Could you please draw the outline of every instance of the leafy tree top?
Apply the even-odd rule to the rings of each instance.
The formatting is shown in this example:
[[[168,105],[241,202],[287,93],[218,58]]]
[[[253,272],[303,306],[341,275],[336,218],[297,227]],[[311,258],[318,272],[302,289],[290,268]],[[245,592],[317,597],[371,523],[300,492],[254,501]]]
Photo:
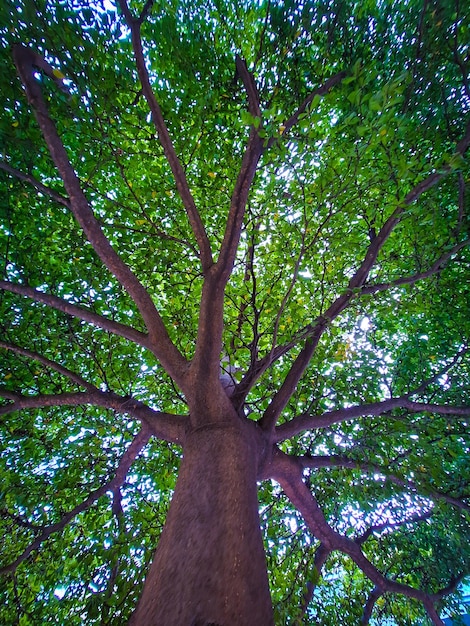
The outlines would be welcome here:
[[[439,625],[439,611],[469,571],[469,504],[468,425],[469,359],[469,169],[465,156],[470,142],[468,21],[461,3],[399,1],[227,2],[38,2],[4,2],[0,9],[2,78],[0,128],[0,246],[2,262],[0,339],[2,524],[4,589],[0,614],[5,622],[43,623],[66,616],[73,623],[122,623],[136,601],[137,589],[162,526],[187,433],[233,411],[259,429],[267,450],[260,464],[260,507],[278,623],[314,618],[320,623],[392,616],[400,623],[425,615]],[[57,571],[50,566],[66,551],[68,557]]]

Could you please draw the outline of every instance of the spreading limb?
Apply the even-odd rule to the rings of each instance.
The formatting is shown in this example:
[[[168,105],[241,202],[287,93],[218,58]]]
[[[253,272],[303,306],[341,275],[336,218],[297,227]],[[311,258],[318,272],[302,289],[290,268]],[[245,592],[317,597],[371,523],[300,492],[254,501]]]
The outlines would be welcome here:
[[[294,506],[300,511],[313,534],[329,551],[337,550],[349,556],[352,560],[377,587],[383,593],[387,592],[401,594],[419,601],[423,604],[430,618],[435,626],[444,626],[434,604],[446,594],[447,588],[435,594],[430,595],[423,591],[393,580],[386,577],[368,560],[357,543],[333,530],[328,523],[316,500],[304,482],[302,474],[302,467],[296,460],[278,451],[273,457],[269,469],[269,475],[279,483]]]
[[[181,445],[184,441],[188,418],[184,416],[171,414],[154,410],[143,403],[131,397],[124,397],[112,392],[105,392],[94,388],[84,392],[66,392],[58,394],[40,394],[33,396],[23,395],[4,388],[0,388],[0,396],[10,402],[0,406],[0,415],[5,415],[23,409],[32,409],[46,407],[71,406],[95,406],[112,410],[118,413],[131,415],[142,422],[154,435],[161,439]]]
[[[113,491],[117,486],[123,483],[130,468],[135,459],[147,443],[151,435],[150,429],[144,427],[136,436],[125,452],[120,461],[113,478],[109,481],[94,491],[84,500],[64,515],[59,521],[44,528],[35,540],[29,544],[27,548],[12,562],[0,569],[0,574],[4,574],[16,571],[19,565],[27,559],[33,551],[37,550],[42,544],[46,540],[54,533],[62,531],[69,522],[80,513],[88,509],[101,497],[109,491]]]
[[[82,190],[80,182],[68,158],[68,154],[59,136],[55,125],[50,116],[39,85],[34,76],[34,68],[37,62],[37,53],[19,43],[13,49],[13,57],[20,77],[53,160],[62,179],[69,198],[71,210],[95,251],[104,264],[126,290],[139,309],[149,334],[149,344],[152,350],[168,373],[183,387],[186,368],[186,361],[171,340],[164,324],[149,294],[132,271],[116,252],[104,234],[98,221],[94,215]]]
[[[185,172],[177,155],[162,113],[152,88],[145,60],[140,31],[142,23],[146,18],[152,6],[152,2],[147,2],[139,18],[135,20],[130,11],[126,0],[119,0],[119,4],[127,24],[131,31],[132,41],[137,69],[143,92],[152,115],[152,119],[158,133],[158,137],[174,177],[177,190],[185,208],[194,235],[198,245],[201,264],[205,273],[213,264],[211,246],[188,183]]]

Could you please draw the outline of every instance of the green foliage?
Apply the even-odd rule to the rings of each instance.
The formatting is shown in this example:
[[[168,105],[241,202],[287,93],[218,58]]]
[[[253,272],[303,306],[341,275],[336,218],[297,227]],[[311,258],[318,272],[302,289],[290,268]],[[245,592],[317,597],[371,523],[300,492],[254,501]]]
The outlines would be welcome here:
[[[468,406],[470,387],[469,248],[470,224],[468,159],[454,153],[470,110],[468,20],[458,2],[346,0],[231,2],[156,1],[142,28],[145,56],[155,93],[214,251],[219,248],[234,187],[251,127],[257,129],[267,147],[250,193],[235,265],[225,294],[224,352],[239,382],[254,360],[269,356],[277,345],[291,347],[247,394],[246,409],[252,419],[260,418],[300,352],[302,335],[347,288],[373,240],[394,211],[405,208],[401,220],[383,247],[365,285],[391,287],[355,293],[348,308],[327,328],[306,371],[280,418],[281,425],[303,413],[315,414],[415,393],[420,401],[442,405]],[[0,161],[40,181],[56,194],[66,195],[15,71],[10,48],[15,42],[30,44],[64,75],[71,95],[61,94],[51,80],[38,74],[50,111],[88,199],[108,239],[150,293],[175,344],[188,360],[194,353],[203,280],[194,237],[138,81],[128,27],[110,2],[4,1],[0,7],[0,60],[1,66]],[[348,459],[349,464],[305,470],[309,484],[332,528],[352,538],[378,526],[363,545],[365,555],[390,578],[434,593],[470,570],[468,417],[396,408],[380,416],[367,415],[298,434],[280,445],[289,454]],[[123,624],[136,603],[142,578],[163,525],[179,466],[180,449],[153,439],[135,461],[121,489],[123,516],[114,515],[109,491],[41,545],[0,586],[0,623],[9,624],[91,624]],[[11,563],[42,532],[111,478],[138,428],[134,419],[109,409],[59,406],[15,412],[0,418],[0,517],[2,566]],[[0,168],[0,254],[2,279],[34,287],[141,331],[145,328],[135,305],[118,281],[106,270],[66,206]],[[153,355],[140,346],[28,299],[1,291],[0,338],[61,364],[102,390],[133,397],[165,412],[186,413],[185,401]],[[358,624],[372,584],[346,556],[331,554],[320,577],[313,566],[319,542],[306,531],[300,514],[273,483],[260,484],[260,506],[277,624]],[[0,387],[26,396],[72,392],[77,385],[41,362],[0,348]],[[378,623],[416,624],[426,616],[416,601],[385,595],[378,600],[373,614]],[[262,118],[249,113],[244,86],[235,73],[235,55],[244,57],[258,87]],[[347,74],[331,91],[312,99],[291,129],[285,124],[310,94],[340,70]],[[446,173],[444,180],[404,208],[408,194],[435,172]],[[417,282],[399,280],[428,272],[442,256],[442,267]],[[307,610],[302,612],[307,582],[317,588]],[[135,1],[130,8],[137,15],[145,3]],[[432,516],[416,522],[409,519],[432,512]]]

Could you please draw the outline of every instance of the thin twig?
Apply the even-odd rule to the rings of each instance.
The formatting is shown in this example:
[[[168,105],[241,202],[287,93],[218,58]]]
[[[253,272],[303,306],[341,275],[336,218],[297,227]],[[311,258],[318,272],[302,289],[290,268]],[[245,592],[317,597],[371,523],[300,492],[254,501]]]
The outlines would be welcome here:
[[[40,354],[20,347],[14,344],[8,343],[0,340],[0,348],[13,352],[34,360],[66,377],[77,385],[86,389],[89,391],[97,391],[97,388],[93,385],[74,372],[56,362],[49,359]]]
[[[49,187],[46,186],[30,174],[26,174],[2,161],[0,161],[0,168],[18,179],[31,184],[38,192],[50,197],[60,204],[70,209],[70,200]]]

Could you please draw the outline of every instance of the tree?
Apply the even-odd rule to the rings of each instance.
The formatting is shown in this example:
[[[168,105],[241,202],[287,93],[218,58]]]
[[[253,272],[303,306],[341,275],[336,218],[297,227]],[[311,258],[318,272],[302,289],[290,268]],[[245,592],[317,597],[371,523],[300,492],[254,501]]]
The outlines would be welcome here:
[[[470,144],[468,20],[460,0],[360,2],[343,0],[235,2],[86,2],[6,1],[0,10],[3,70],[0,159],[1,186],[1,429],[2,623],[135,624],[356,624],[393,617],[401,625],[424,619],[442,625],[442,611],[458,602],[456,593],[470,566],[468,429],[470,373],[468,164],[464,157]]]

